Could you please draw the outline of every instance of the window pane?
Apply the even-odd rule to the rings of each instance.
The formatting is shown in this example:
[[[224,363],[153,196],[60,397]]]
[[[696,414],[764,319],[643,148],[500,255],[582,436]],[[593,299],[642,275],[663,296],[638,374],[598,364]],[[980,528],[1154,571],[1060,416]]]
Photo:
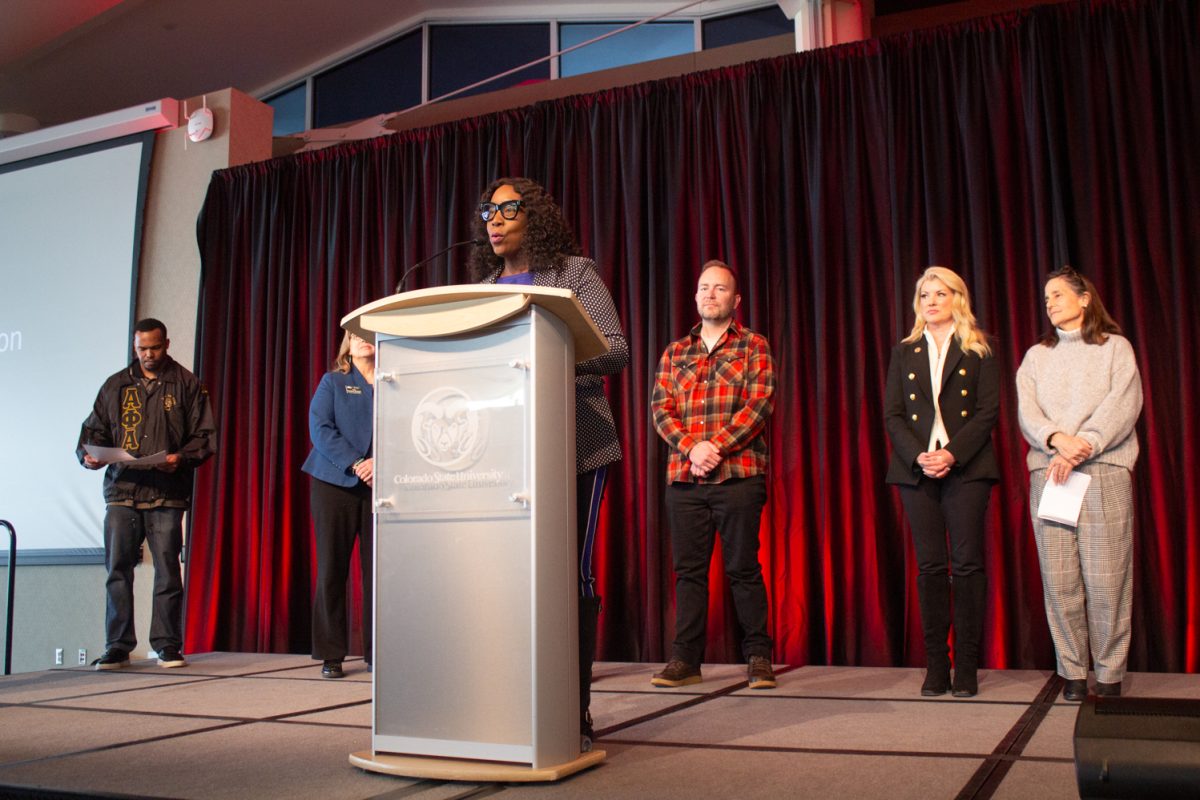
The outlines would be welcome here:
[[[791,33],[795,30],[793,21],[788,19],[776,2],[769,6],[759,9],[708,20],[703,23],[703,47],[707,49]]]
[[[305,117],[307,92],[305,83],[301,84],[262,100],[274,109],[273,128],[273,136],[283,136],[304,131],[307,127]]]
[[[455,90],[529,62],[549,55],[550,39],[548,22],[525,24],[461,25],[439,25],[430,27],[430,98],[434,99]],[[546,61],[454,97],[462,97],[493,91],[524,83],[548,80],[550,76],[550,62]]]
[[[658,22],[646,24],[561,56],[559,74],[564,77],[688,53],[694,52],[694,25],[690,22]],[[564,23],[559,26],[561,50],[567,48],[625,26],[630,23]]]
[[[421,99],[422,32],[418,29],[316,76],[314,80],[313,125],[318,128],[364,119],[375,115],[394,112],[419,104]]]

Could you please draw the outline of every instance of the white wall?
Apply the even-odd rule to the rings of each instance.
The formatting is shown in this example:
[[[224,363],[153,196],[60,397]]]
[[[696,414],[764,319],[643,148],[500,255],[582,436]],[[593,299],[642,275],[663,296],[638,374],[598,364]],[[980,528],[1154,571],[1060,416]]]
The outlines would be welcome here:
[[[136,312],[137,318],[156,317],[167,325],[171,341],[170,354],[189,369],[193,367],[200,264],[195,232],[197,219],[213,170],[271,158],[273,109],[236,90],[227,89],[207,94],[207,106],[214,110],[216,122],[213,138],[200,144],[185,143],[187,126],[158,134],[148,187]],[[86,649],[89,662],[104,652],[105,568],[101,565],[23,566],[18,563],[15,580],[12,672],[24,672],[53,668],[55,648],[64,648],[64,667],[77,667],[78,649]],[[144,563],[135,571],[135,623],[140,641],[133,658],[144,658],[148,650],[149,614],[153,573],[147,550]],[[0,566],[0,615],[6,614],[8,570]],[[187,100],[189,110],[200,106],[201,97]],[[91,400],[82,399],[81,419]],[[114,373],[122,364],[111,365]],[[104,503],[97,493],[96,504]]]

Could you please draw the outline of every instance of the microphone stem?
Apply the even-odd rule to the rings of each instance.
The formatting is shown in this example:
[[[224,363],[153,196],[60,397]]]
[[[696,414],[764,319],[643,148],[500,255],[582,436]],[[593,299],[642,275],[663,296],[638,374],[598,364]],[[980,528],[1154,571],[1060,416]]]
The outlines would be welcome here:
[[[469,245],[480,245],[482,240],[474,239],[469,239],[454,243],[415,263],[404,272],[396,286],[395,293],[403,293],[405,283],[410,274],[419,268],[437,259],[450,251],[462,246]]]

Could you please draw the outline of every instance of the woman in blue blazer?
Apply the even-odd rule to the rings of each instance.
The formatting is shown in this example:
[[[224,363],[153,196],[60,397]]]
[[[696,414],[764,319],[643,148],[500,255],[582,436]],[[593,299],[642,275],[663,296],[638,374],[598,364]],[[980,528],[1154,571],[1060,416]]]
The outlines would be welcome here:
[[[965,283],[954,271],[936,266],[927,268],[916,283],[913,306],[916,317],[911,333],[893,349],[885,391],[885,420],[893,451],[886,481],[897,485],[912,531],[918,566],[917,586],[927,664],[921,695],[936,696],[951,690],[957,698],[977,694],[977,671],[985,605],[984,528],[991,487],[1000,477],[990,437],[999,413],[999,373],[985,334],[977,326]],[[948,644],[952,591],[955,638],[955,665],[952,688]]]
[[[311,505],[316,544],[317,581],[312,613],[312,657],[323,662],[321,675],[326,678],[343,678],[342,663],[348,651],[346,587],[353,547],[358,540],[363,589],[362,620],[364,658],[369,667],[372,662],[372,522],[371,487],[373,483],[372,422],[375,345],[346,331],[332,370],[322,377],[309,408],[309,431],[313,447],[301,469],[312,476]]]

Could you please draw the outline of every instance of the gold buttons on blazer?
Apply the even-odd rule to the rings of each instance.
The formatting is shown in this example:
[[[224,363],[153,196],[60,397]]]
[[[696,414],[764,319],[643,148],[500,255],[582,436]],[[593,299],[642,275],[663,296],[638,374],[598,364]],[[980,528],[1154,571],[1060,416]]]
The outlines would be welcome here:
[[[918,416],[917,414],[913,414],[911,418],[914,422],[918,421]]]
[[[961,390],[961,396],[965,397],[968,396],[968,390],[964,388],[964,389]]]
[[[919,346],[918,346],[914,348],[914,352],[916,353],[920,353],[922,350],[923,349]]]
[[[909,397],[910,401],[915,401],[916,397],[915,393],[910,393]]]
[[[958,372],[960,376],[966,376],[968,371],[964,368],[960,368]]]
[[[916,375],[912,372],[911,371],[908,375],[908,379],[911,380],[915,380]]]
[[[964,410],[961,411],[961,416],[965,418],[966,417],[968,416],[968,411],[964,409]]]

